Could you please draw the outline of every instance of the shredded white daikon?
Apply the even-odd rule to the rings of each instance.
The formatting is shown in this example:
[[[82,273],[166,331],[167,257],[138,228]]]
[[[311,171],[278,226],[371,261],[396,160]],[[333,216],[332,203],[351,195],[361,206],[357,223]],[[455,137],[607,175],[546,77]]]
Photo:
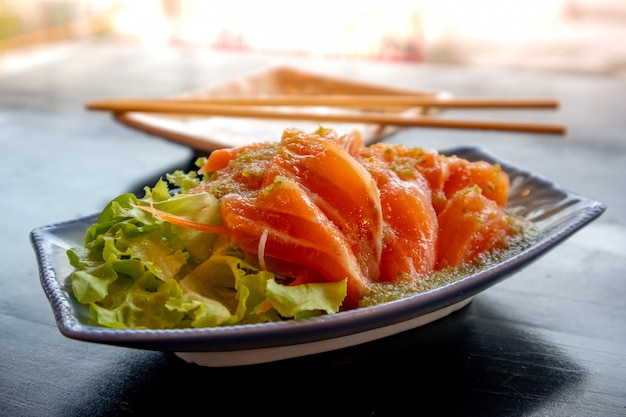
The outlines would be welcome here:
[[[259,265],[261,270],[266,270],[266,266],[264,256],[265,248],[269,232],[268,229],[264,229],[264,230],[260,237],[257,250],[258,256]]]

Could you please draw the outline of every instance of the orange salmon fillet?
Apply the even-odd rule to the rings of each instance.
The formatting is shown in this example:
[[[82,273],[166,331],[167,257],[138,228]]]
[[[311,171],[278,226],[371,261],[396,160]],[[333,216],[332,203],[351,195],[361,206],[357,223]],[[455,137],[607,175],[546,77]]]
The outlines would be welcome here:
[[[433,270],[436,256],[437,230],[437,217],[431,202],[431,191],[424,177],[418,176],[403,179],[394,171],[390,168],[387,162],[374,158],[370,158],[361,161],[375,179],[379,190],[384,222],[383,249],[380,266],[380,281],[397,281],[411,279],[425,275]]]
[[[438,252],[436,269],[442,269],[450,267],[460,267],[465,263],[470,262],[482,253],[490,249],[505,244],[505,239],[509,231],[508,219],[505,213],[496,202],[484,196],[478,186],[461,189],[449,199],[444,210],[438,215],[439,227]]]

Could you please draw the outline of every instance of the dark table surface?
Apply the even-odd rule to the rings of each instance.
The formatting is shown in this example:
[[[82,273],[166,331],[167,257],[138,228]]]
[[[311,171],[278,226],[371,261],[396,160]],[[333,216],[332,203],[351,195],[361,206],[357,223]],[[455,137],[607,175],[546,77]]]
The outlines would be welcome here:
[[[207,414],[251,414],[259,412],[281,415],[423,415],[429,409],[433,415],[494,416],[626,416],[626,115],[626,80],[586,76],[438,66],[220,52],[203,49],[174,49],[89,40],[59,45],[40,52],[0,56],[0,158],[2,230],[0,240],[2,267],[0,274],[0,416],[33,416],[190,415],[193,409]],[[33,228],[96,213],[112,198],[190,161],[192,150],[119,125],[108,114],[85,112],[84,103],[95,98],[166,96],[239,78],[278,61],[316,72],[397,87],[447,90],[459,96],[552,97],[562,102],[560,111],[515,112],[512,116],[568,125],[565,138],[534,134],[432,129],[407,129],[387,140],[427,148],[447,148],[459,145],[477,145],[500,158],[544,176],[567,188],[605,203],[609,209],[599,218],[524,270],[476,296],[466,308],[431,324],[367,344],[308,357],[251,366],[208,368],[187,363],[171,353],[115,347],[74,340],[61,336],[39,281],[38,269],[28,235]],[[493,117],[495,112],[474,111],[476,116]]]

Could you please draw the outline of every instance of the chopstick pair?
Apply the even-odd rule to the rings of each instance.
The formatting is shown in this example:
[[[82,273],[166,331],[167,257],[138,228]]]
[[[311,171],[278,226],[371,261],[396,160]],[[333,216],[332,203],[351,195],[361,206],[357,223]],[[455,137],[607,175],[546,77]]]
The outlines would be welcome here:
[[[316,106],[367,109],[376,109],[387,108],[406,109],[414,107],[433,108],[497,108],[501,109],[522,108],[558,108],[560,103],[551,99],[484,99],[440,98],[424,96],[399,95],[395,96],[359,95],[346,96],[336,95],[327,96],[305,95],[301,96],[220,97],[200,100],[171,99],[163,100],[156,99],[150,100],[120,99],[95,101],[87,104],[88,110],[104,110],[118,113],[129,112],[141,112],[186,115],[193,115],[292,120],[302,120],[343,123],[366,123],[387,125],[471,129],[488,129],[556,134],[564,134],[566,130],[565,126],[533,123],[481,120],[470,120],[448,119],[422,115],[412,116],[403,115],[396,112],[369,111],[360,113],[332,114],[322,114],[309,111],[287,112],[281,109],[273,110],[266,107],[283,106],[311,107]]]

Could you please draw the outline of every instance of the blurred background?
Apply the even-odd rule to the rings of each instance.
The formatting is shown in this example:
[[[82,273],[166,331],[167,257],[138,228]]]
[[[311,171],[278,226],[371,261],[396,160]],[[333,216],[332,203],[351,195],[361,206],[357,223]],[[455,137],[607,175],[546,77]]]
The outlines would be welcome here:
[[[345,0],[317,0],[313,1],[265,0],[261,2],[231,0],[0,0],[0,59],[62,43],[87,37],[109,37],[154,45],[175,45],[238,51],[261,51],[271,53],[345,57],[370,60],[389,60],[475,66],[490,66],[537,70],[586,73],[626,77],[626,0],[526,0],[517,2],[496,0],[362,0],[358,3]]]

